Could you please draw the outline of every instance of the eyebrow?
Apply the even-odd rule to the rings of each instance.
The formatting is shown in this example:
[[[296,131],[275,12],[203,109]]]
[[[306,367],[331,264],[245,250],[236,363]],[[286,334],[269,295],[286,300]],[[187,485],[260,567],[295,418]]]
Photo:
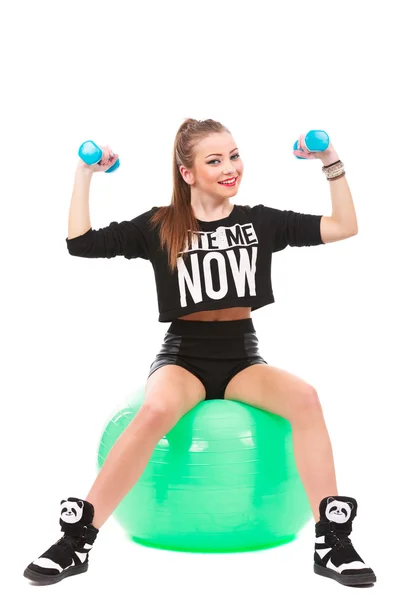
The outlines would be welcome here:
[[[208,157],[213,155],[218,156],[222,156],[222,154],[212,153],[214,154],[211,154],[205,157],[205,158],[209,158]],[[232,153],[233,151],[238,149],[239,148],[235,148],[229,152]]]

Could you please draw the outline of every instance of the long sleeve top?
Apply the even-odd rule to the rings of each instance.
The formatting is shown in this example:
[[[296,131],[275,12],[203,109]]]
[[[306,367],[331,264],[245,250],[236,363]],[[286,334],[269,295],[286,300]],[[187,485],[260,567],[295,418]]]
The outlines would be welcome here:
[[[289,246],[312,246],[322,244],[320,229],[321,215],[306,214],[287,210],[280,210],[260,204],[252,207],[245,205],[235,205],[229,217],[210,222],[198,221],[200,237],[193,236],[191,246],[187,245],[178,258],[177,270],[173,273],[169,270],[167,249],[161,249],[157,228],[150,229],[147,222],[159,207],[154,207],[129,221],[111,222],[109,226],[95,230],[91,228],[85,233],[72,239],[65,238],[70,255],[87,258],[112,258],[120,255],[128,259],[141,258],[151,262],[155,276],[160,322],[169,322],[179,317],[195,312],[245,306],[250,306],[252,311],[274,302],[271,275],[272,254]]]

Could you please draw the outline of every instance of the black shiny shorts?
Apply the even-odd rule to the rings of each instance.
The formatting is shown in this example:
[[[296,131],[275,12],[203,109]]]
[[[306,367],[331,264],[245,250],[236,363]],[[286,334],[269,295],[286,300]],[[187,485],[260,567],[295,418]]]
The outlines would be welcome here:
[[[177,365],[183,367],[196,376],[204,385],[206,392],[206,399],[224,399],[225,390],[230,380],[240,371],[253,364],[269,364],[259,355],[258,342],[252,318],[239,320],[229,321],[191,321],[175,319],[171,324],[165,336],[161,349],[151,365],[148,377],[159,368],[165,365]]]

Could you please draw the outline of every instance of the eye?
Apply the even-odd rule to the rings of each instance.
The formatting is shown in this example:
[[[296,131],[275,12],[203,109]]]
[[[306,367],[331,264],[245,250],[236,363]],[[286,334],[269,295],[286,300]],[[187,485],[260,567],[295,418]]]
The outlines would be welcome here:
[[[234,159],[235,157],[239,158],[240,156],[240,154],[236,154],[232,156],[231,159]],[[213,159],[213,160],[208,162],[207,164],[211,164],[215,162],[216,161],[218,161],[218,159]]]

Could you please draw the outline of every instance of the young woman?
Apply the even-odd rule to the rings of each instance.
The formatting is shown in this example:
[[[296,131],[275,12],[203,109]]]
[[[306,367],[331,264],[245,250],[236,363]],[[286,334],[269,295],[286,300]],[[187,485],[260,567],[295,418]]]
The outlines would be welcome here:
[[[313,215],[271,208],[262,204],[251,207],[231,203],[241,184],[244,167],[235,141],[228,129],[217,121],[186,119],[178,130],[175,140],[173,158],[173,192],[170,206],[155,207],[129,221],[113,222],[107,227],[96,230],[91,229],[89,210],[89,188],[93,173],[107,170],[118,158],[107,145],[103,150],[103,160],[97,165],[78,164],[70,209],[67,246],[71,255],[90,258],[123,256],[129,259],[140,258],[151,261],[156,279],[160,322],[171,322],[161,348],[150,368],[142,408],[114,445],[85,499],[71,497],[61,502],[60,526],[64,536],[25,569],[24,575],[35,582],[51,583],[88,569],[88,556],[100,528],[140,477],[158,441],[189,411],[199,402],[214,398],[233,399],[282,416],[291,422],[296,463],[315,519],[314,571],[348,585],[374,583],[377,577],[355,550],[349,537],[358,504],[352,497],[338,495],[331,444],[317,392],[310,384],[285,371],[269,365],[259,354],[257,337],[250,312],[274,301],[270,275],[272,253],[289,246],[311,246],[345,239],[357,233],[357,219],[342,163],[332,145],[323,153],[309,153],[305,145],[304,135],[300,135],[298,156],[321,159],[331,189],[332,216]]]

